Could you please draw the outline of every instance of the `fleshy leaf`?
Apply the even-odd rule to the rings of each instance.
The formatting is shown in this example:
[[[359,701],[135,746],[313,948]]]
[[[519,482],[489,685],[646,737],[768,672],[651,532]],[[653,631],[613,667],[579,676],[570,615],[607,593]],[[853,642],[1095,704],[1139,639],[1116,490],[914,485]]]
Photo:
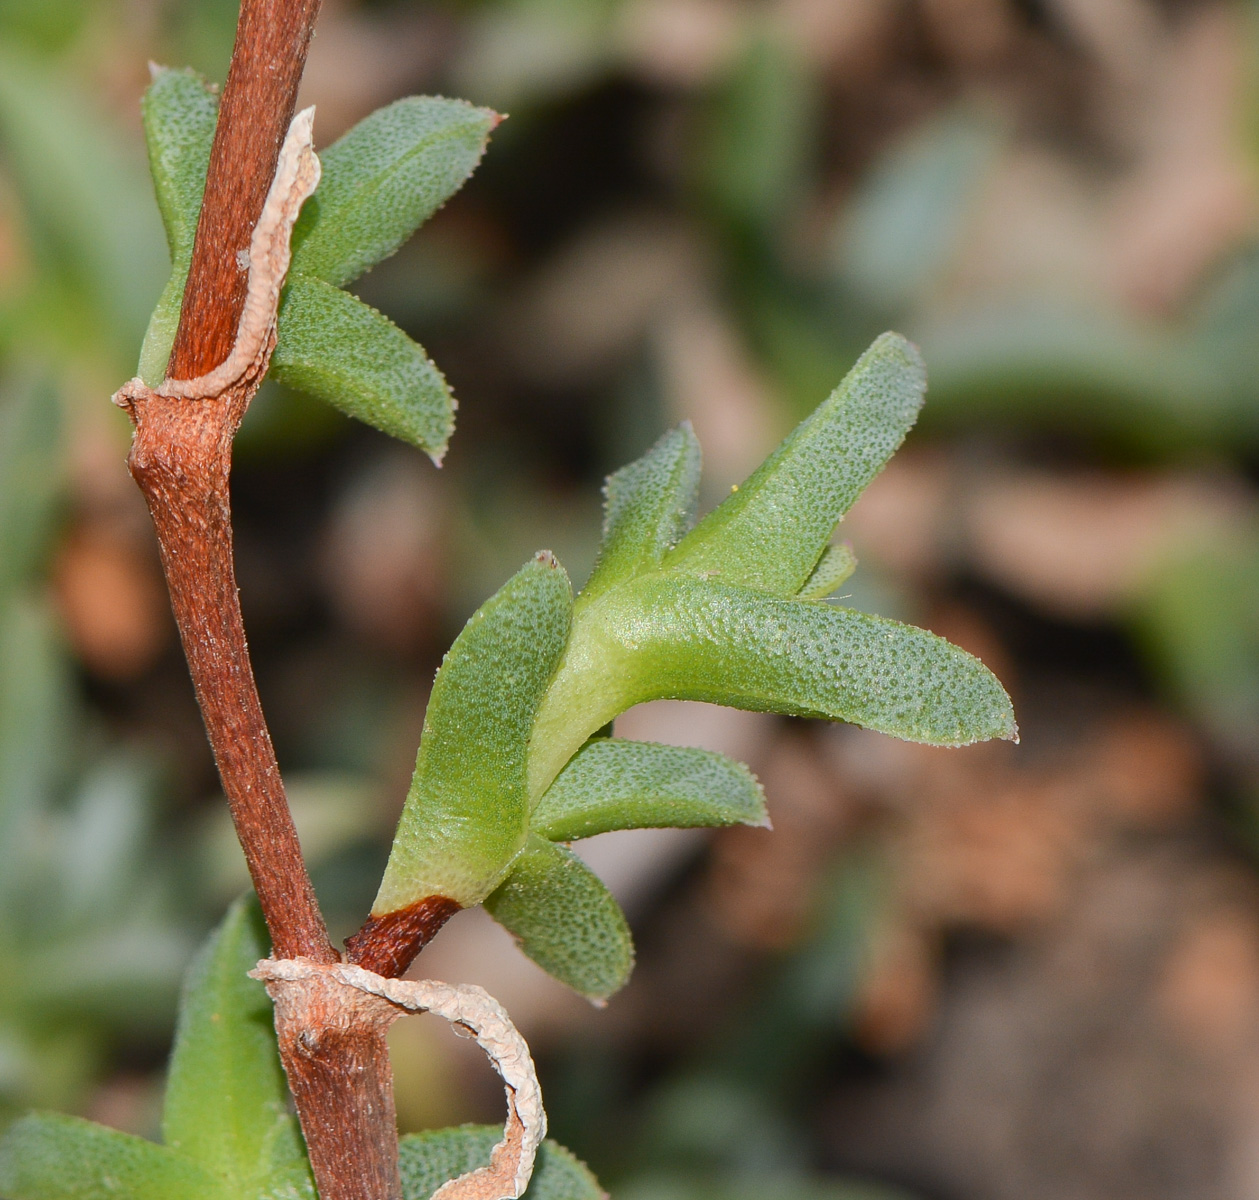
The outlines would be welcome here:
[[[404,1200],[429,1200],[439,1187],[463,1174],[489,1164],[492,1150],[502,1135],[501,1127],[472,1125],[456,1127],[403,1136],[399,1143],[399,1162]],[[539,1149],[533,1176],[521,1200],[608,1200],[589,1169],[569,1151],[552,1140],[545,1140]]]
[[[163,1136],[167,1146],[194,1160],[228,1183],[234,1195],[283,1194],[314,1196],[313,1183],[293,1117],[287,1111],[287,1091],[275,1041],[272,1008],[262,983],[246,974],[267,954],[268,941],[255,904],[237,901],[195,961],[186,984],[170,1066],[163,1119]]]
[[[590,741],[571,760],[540,800],[533,814],[531,830],[553,841],[571,841],[614,830],[638,828],[720,826],[735,824],[768,825],[763,792],[748,768],[722,755],[704,750],[612,739]]]
[[[445,897],[464,907],[475,905],[501,882],[511,861],[525,843],[530,807],[527,789],[527,747],[538,706],[562,654],[571,624],[572,598],[568,576],[551,555],[543,553],[525,566],[474,614],[445,657],[430,696],[414,775],[373,912],[378,917],[434,895]]]
[[[694,523],[701,465],[701,449],[688,421],[665,434],[643,457],[613,473],[606,482],[603,535],[595,567],[581,594],[584,603],[613,583],[657,566],[666,552],[673,547]]]
[[[618,902],[587,866],[573,853],[534,834],[504,882],[485,902],[486,909],[514,936],[522,951],[556,979],[591,999],[603,1000],[626,984],[634,963],[633,940]]]
[[[8,1200],[165,1200],[237,1200],[238,1196],[199,1164],[161,1145],[84,1120],[59,1114],[36,1113],[17,1121],[0,1140],[0,1194]]]
[[[150,386],[157,386],[164,377],[177,326],[203,194],[218,109],[218,98],[203,79],[193,71],[158,68],[141,104],[151,174],[170,252],[171,273],[151,315],[142,346],[138,374]]]
[[[798,598],[805,600],[822,599],[830,595],[848,579],[856,569],[857,560],[850,546],[845,543],[839,543],[826,548],[810,576],[798,594]]]
[[[151,315],[142,344],[137,374],[149,387],[158,387],[164,378],[177,331],[189,265],[186,260],[182,266],[172,271]]]
[[[622,586],[580,614],[559,672],[539,715],[531,777],[540,791],[595,728],[637,703],[660,698],[699,700],[745,709],[843,720],[908,740],[946,747],[1017,734],[1011,704],[998,679],[976,658],[925,630],[827,603],[774,598],[759,591],[657,571]]]
[[[663,567],[786,596],[794,596],[807,581],[839,521],[901,443],[915,421],[926,391],[925,369],[917,349],[899,335],[886,333],[874,342],[828,399],[788,436],[752,476],[697,525],[663,561]]]
[[[157,68],[142,101],[142,114],[151,175],[168,242],[172,263],[186,262],[191,253],[202,201],[218,110],[218,97],[204,79],[193,71]]]
[[[421,347],[382,314],[351,295],[314,277],[291,275],[279,312],[277,345],[270,365],[275,380],[306,392],[384,432],[420,447],[440,462],[453,429],[455,401],[446,380]]]
[[[463,101],[434,97],[407,97],[373,113],[320,153],[323,173],[319,189],[305,207],[294,233],[293,270],[341,287],[392,253],[464,183],[478,164],[499,115]]]

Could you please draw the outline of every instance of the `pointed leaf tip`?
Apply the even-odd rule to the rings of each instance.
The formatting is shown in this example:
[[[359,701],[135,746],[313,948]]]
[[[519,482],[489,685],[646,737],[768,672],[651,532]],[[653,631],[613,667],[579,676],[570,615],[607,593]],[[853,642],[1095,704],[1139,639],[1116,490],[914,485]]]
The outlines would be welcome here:
[[[369,425],[426,451],[438,466],[442,461],[454,428],[455,399],[444,376],[420,346],[382,314],[350,294],[320,280],[299,274],[291,275],[280,307],[276,346],[270,367],[275,380],[309,393]]]
[[[826,401],[782,442],[769,458],[716,509],[709,513],[664,559],[664,567],[786,596],[795,595],[808,579],[839,521],[903,441],[916,419],[925,396],[926,372],[918,349],[899,334],[886,333],[876,340]]]
[[[162,1125],[164,1143],[225,1181],[236,1194],[259,1194],[265,1186],[292,1187],[295,1195],[314,1193],[309,1167],[293,1117],[287,1112],[287,1091],[273,1031],[271,1006],[262,984],[247,975],[267,952],[269,940],[253,897],[235,903],[197,957],[186,980],[168,1078]]]
[[[655,567],[694,524],[701,468],[701,448],[689,422],[685,422],[664,434],[644,456],[609,476],[605,484],[605,511],[602,538],[595,566],[582,592],[583,604],[620,581]]]
[[[325,177],[294,232],[294,269],[338,286],[347,284],[374,265],[391,255],[464,184],[482,158],[491,130],[502,120],[498,114],[462,101],[435,97],[406,97],[371,114],[321,153]]]

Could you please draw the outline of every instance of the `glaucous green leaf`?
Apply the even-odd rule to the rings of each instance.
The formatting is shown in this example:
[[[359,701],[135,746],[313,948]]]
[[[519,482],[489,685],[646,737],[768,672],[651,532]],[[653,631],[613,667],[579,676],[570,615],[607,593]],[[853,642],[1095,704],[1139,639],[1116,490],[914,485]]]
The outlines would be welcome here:
[[[848,579],[856,569],[857,560],[850,546],[844,542],[826,548],[810,576],[798,593],[798,598],[804,600],[823,599],[830,595]]]
[[[399,1162],[404,1200],[429,1200],[437,1189],[450,1180],[490,1163],[492,1149],[502,1136],[502,1126],[463,1125],[456,1127],[403,1136],[399,1143]],[[607,1200],[606,1195],[588,1168],[566,1149],[548,1138],[539,1148],[532,1178],[522,1200]]]
[[[568,576],[551,555],[544,552],[525,566],[473,615],[443,660],[429,700],[415,772],[372,915],[385,914],[437,894],[466,907],[477,904],[501,882],[511,861],[525,843],[530,807],[527,785],[527,749],[538,706],[563,652],[571,622],[572,596]]]
[[[434,97],[407,97],[373,113],[319,154],[323,170],[319,188],[305,206],[294,233],[293,270],[341,286],[391,254],[466,181],[483,155],[490,133],[501,118],[496,114],[463,101]]]
[[[633,940],[620,906],[603,884],[574,853],[534,834],[516,861],[503,884],[485,900],[485,907],[513,936],[524,953],[555,978],[590,999],[604,1000],[627,982],[634,963]]]
[[[151,314],[141,346],[137,374],[149,387],[156,388],[164,380],[178,326],[189,263],[185,261],[173,270],[166,283]]]
[[[395,437],[422,448],[439,463],[453,430],[455,401],[446,380],[421,347],[382,314],[346,292],[309,276],[291,275],[279,312],[277,343],[270,369],[275,380],[306,392]]]
[[[1217,738],[1240,756],[1252,753],[1259,716],[1259,540],[1253,527],[1243,533],[1201,538],[1169,555],[1146,578],[1128,613],[1150,659],[1175,691],[1188,702]]]
[[[688,531],[695,518],[701,463],[700,447],[688,421],[665,434],[644,456],[609,476],[605,488],[605,507],[602,539],[595,567],[581,594],[583,603],[605,590],[611,584],[657,566],[664,555]]]
[[[589,731],[637,703],[662,698],[701,700],[745,709],[842,720],[916,742],[950,746],[1017,734],[1010,701],[997,679],[979,660],[925,630],[830,604],[772,597],[751,589],[657,571],[625,584],[581,612],[554,684],[539,715],[531,777],[539,791],[584,741]]]
[[[36,1113],[17,1121],[0,1140],[0,1194],[7,1200],[223,1200],[240,1200],[240,1193],[233,1192],[204,1167],[164,1146],[84,1120],[59,1114]]]
[[[873,343],[830,397],[785,439],[766,461],[716,509],[709,513],[663,560],[664,568],[789,596],[796,594],[809,578],[838,522],[904,439],[916,419],[926,391],[925,369],[916,347],[897,334],[885,333]]]
[[[532,831],[552,841],[571,841],[614,830],[639,828],[720,826],[738,824],[768,826],[763,792],[748,768],[716,752],[616,739],[591,740],[574,756],[540,800],[531,819]]]
[[[203,194],[218,109],[218,98],[202,77],[189,70],[155,68],[154,77],[142,100],[142,113],[151,174],[170,252],[171,272],[150,318],[142,346],[138,374],[150,386],[156,387],[163,379],[175,336]]]
[[[186,262],[192,249],[201,206],[218,110],[218,96],[203,78],[193,71],[154,67],[153,80],[143,96],[141,107],[151,175],[173,265]]]
[[[169,1071],[163,1119],[163,1135],[166,1145],[200,1164],[228,1184],[232,1194],[244,1197],[288,1193],[313,1197],[313,1182],[293,1119],[287,1111],[287,1091],[275,1041],[272,1008],[262,983],[247,976],[270,945],[255,903],[242,900],[235,903],[192,967],[186,984]]]

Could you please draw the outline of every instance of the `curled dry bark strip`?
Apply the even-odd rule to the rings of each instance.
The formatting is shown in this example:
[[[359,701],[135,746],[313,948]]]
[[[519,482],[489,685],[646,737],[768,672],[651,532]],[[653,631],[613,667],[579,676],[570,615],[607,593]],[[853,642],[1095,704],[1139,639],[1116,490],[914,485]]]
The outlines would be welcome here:
[[[127,464],[144,494],[154,520],[173,607],[200,706],[235,823],[278,955],[304,954],[336,962],[307,874],[250,667],[234,573],[229,491],[232,439],[267,367],[275,340],[278,300],[290,260],[289,237],[302,204],[318,182],[319,165],[311,144],[311,109],[291,121],[251,244],[246,301],[232,347],[224,363],[196,379],[167,380],[155,391],[136,378],[117,391],[113,401],[128,412],[136,430]]]
[[[246,298],[232,350],[226,360],[206,374],[190,380],[166,379],[157,390],[161,395],[200,399],[217,396],[269,357],[276,323],[280,294],[291,260],[290,236],[302,206],[319,184],[321,167],[312,145],[313,105],[294,116],[280,154],[276,171],[261,214],[252,232]]]
[[[253,677],[234,574],[229,483],[233,437],[267,367],[274,344],[278,300],[289,263],[289,237],[300,207],[318,180],[318,164],[310,144],[310,113],[292,122],[251,238],[246,293],[235,335],[223,363],[193,378],[166,382],[156,391],[134,379],[114,396],[136,426],[128,463],[152,513],[174,612],[199,703],[237,831],[277,955],[335,964],[340,958],[330,942],[306,868]],[[392,1078],[384,1033],[332,1009],[304,1014],[314,1023],[296,1026],[276,1020],[281,1056],[297,1108],[321,1200],[401,1200]]]
[[[409,981],[387,978],[350,964],[325,964],[299,958],[287,960],[263,959],[252,974],[265,982],[276,1008],[278,1026],[311,1027],[313,1015],[324,1020],[328,1012],[339,1014],[339,1020],[383,1033],[393,1021],[410,1012],[430,1012],[471,1033],[504,1080],[508,1111],[503,1140],[494,1147],[490,1164],[445,1183],[431,1200],[515,1200],[522,1195],[531,1177],[537,1150],[547,1130],[539,1083],[528,1046],[500,1004],[482,989],[472,985],[454,985],[432,980]]]
[[[217,398],[246,380],[261,381],[273,348],[280,295],[291,260],[291,232],[303,205],[318,186],[322,168],[313,148],[312,131],[314,106],[299,112],[291,122],[261,214],[253,230],[248,259],[247,294],[232,349],[224,361],[204,375],[184,380],[167,377],[153,393],[138,377],[125,384],[112,399],[130,412],[135,401],[151,395],[192,400]]]

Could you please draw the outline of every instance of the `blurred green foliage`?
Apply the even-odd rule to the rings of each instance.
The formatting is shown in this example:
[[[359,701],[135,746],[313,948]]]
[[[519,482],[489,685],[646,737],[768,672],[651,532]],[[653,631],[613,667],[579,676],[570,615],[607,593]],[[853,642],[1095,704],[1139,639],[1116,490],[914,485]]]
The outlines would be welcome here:
[[[481,177],[432,230],[363,280],[361,293],[432,350],[464,398],[463,428],[440,486],[448,539],[425,564],[437,578],[422,614],[434,632],[398,646],[331,625],[326,597],[289,599],[263,562],[244,600],[283,754],[301,767],[399,776],[391,740],[462,619],[545,538],[578,576],[595,558],[597,481],[609,468],[644,450],[672,420],[659,350],[640,327],[629,351],[560,381],[503,353],[535,338],[525,320],[541,307],[530,288],[584,232],[630,205],[669,218],[698,252],[702,290],[791,422],[817,403],[875,333],[894,324],[920,344],[931,371],[924,434],[940,443],[1117,470],[1205,469],[1239,479],[1253,501],[1259,422],[1259,265],[1254,226],[1235,235],[1180,303],[1160,312],[1066,280],[961,286],[990,184],[1027,143],[1113,170],[1107,148],[1046,116],[1038,127],[1005,95],[923,53],[910,100],[870,112],[781,15],[791,6],[712,5],[726,23],[689,65],[643,48],[641,0],[453,0],[347,5],[337,18],[396,33],[422,21],[431,54],[387,96],[362,87],[371,107],[405,91],[448,92],[511,112]],[[237,10],[231,0],[173,0],[129,7],[118,0],[0,0],[0,707],[0,947],[11,967],[0,982],[0,1092],[5,1106],[80,1104],[120,1038],[148,1045],[165,1033],[185,918],[154,864],[152,770],[106,731],[99,714],[139,711],[95,683],[86,694],[45,583],[74,495],[62,467],[91,406],[131,374],[143,326],[168,272],[144,165],[137,110],[146,57],[223,78]],[[863,1195],[817,1184],[788,1089],[765,1088],[774,1063],[799,1064],[825,1036],[842,1039],[845,989],[859,968],[870,911],[850,873],[840,922],[820,919],[796,951],[768,965],[763,992],[695,1056],[634,1098],[632,1064],[608,1069],[625,1094],[602,1093],[574,1069],[550,1090],[557,1130],[637,1200],[738,1196],[732,1165],[773,1174],[786,1199]],[[1213,540],[1168,547],[1108,623],[1126,637],[1164,703],[1183,707],[1215,742],[1236,793],[1259,797],[1254,731],[1259,720],[1259,528],[1245,519]],[[326,511],[331,484],[308,485],[305,475],[367,471],[378,445],[299,397],[276,389],[260,401],[240,446],[245,551],[308,580],[322,543],[292,510]],[[317,874],[334,907],[360,916],[385,855],[374,813],[365,839],[342,836]],[[664,1113],[636,1139],[620,1139],[622,1115],[631,1106]],[[345,74],[389,48],[387,36],[343,56]],[[1252,86],[1235,123],[1253,141],[1259,92]],[[814,1015],[801,1017],[794,971],[813,979]],[[247,515],[262,494],[274,520]],[[702,1114],[696,1131],[668,1115]],[[306,722],[284,716],[293,693]],[[754,1194],[776,1194],[760,1175]]]
[[[0,952],[7,966],[0,980],[0,1123],[31,1103],[73,1107],[119,1038],[159,1043],[168,1027],[174,988],[187,951],[187,938],[173,914],[173,863],[168,857],[153,865],[156,791],[153,768],[127,749],[90,737],[68,654],[41,581],[62,489],[56,394],[46,383],[14,383],[0,414],[0,532],[4,569],[0,582]]]

